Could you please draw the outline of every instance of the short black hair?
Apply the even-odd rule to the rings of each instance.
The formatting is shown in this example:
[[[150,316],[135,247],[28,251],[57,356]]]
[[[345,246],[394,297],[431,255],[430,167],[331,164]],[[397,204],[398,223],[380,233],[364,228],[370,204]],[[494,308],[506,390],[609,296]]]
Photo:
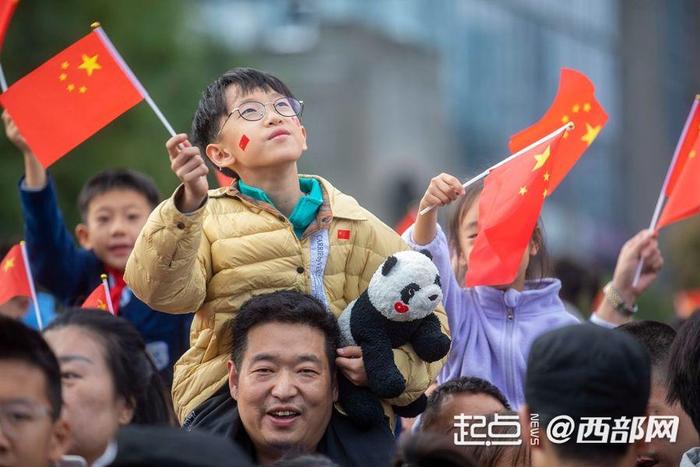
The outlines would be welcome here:
[[[321,454],[303,454],[299,455],[285,456],[269,465],[271,467],[340,467],[335,462],[326,456]]]
[[[120,397],[133,408],[132,424],[154,425],[173,425],[175,421],[170,399],[160,375],[147,351],[143,340],[132,324],[122,318],[114,316],[101,310],[95,310],[72,308],[60,313],[44,331],[47,332],[73,326],[80,328],[90,333],[102,344],[106,363],[112,377],[115,394]]]
[[[202,94],[193,118],[191,131],[192,143],[199,148],[201,154],[206,156],[206,146],[214,141],[219,131],[219,120],[227,115],[229,111],[227,107],[226,92],[229,86],[236,86],[244,96],[256,90],[274,91],[286,97],[295,97],[289,88],[278,78],[268,73],[251,68],[240,67],[226,71],[206,88]],[[228,168],[221,168],[221,172],[230,177],[238,178],[238,173]]]
[[[249,332],[256,326],[271,323],[279,323],[304,325],[319,330],[324,334],[326,341],[326,352],[331,373],[334,374],[336,353],[340,340],[340,332],[336,319],[324,306],[321,302],[312,296],[295,291],[283,290],[254,296],[243,304],[235,318],[231,320],[231,332],[232,336],[231,357],[236,367],[240,371],[243,356],[247,347],[247,340]]]
[[[160,200],[160,195],[157,187],[151,178],[140,172],[128,169],[110,169],[101,172],[95,175],[88,180],[82,188],[78,197],[78,205],[82,220],[86,222],[90,205],[94,198],[105,193],[116,190],[126,190],[133,191],[143,196],[147,201],[152,209],[156,207]]]
[[[420,425],[421,429],[428,428],[439,419],[442,406],[448,395],[461,394],[484,394],[492,397],[500,402],[506,410],[512,409],[506,398],[498,388],[487,380],[473,376],[463,376],[443,383],[432,392],[428,398],[426,409],[421,416]]]
[[[668,392],[667,401],[672,404],[680,401],[681,407],[690,417],[696,430],[700,433],[700,313],[696,312],[680,327],[670,350],[668,372]]]
[[[556,417],[563,415],[571,417],[577,430],[585,421],[585,417],[608,417],[602,422],[611,429],[615,419],[643,416],[646,411],[650,392],[651,380],[650,357],[639,342],[627,333],[615,331],[590,323],[570,325],[543,333],[533,342],[528,358],[524,389],[525,400],[531,414],[539,414],[543,433]],[[586,461],[594,465],[607,465],[620,460],[632,447],[627,443],[578,443],[573,436],[559,444],[551,443],[552,450],[562,459]]]
[[[669,325],[661,322],[650,320],[642,320],[627,323],[615,328],[629,334],[633,337],[646,349],[649,354],[652,368],[656,374],[655,377],[660,378],[665,385],[666,381],[668,359],[673,341],[676,335],[676,331]]]
[[[10,360],[19,361],[38,369],[43,373],[46,383],[46,395],[51,407],[51,416],[54,421],[60,416],[62,404],[61,376],[59,364],[54,354],[42,336],[36,331],[13,319],[0,315],[0,360],[6,361]]]

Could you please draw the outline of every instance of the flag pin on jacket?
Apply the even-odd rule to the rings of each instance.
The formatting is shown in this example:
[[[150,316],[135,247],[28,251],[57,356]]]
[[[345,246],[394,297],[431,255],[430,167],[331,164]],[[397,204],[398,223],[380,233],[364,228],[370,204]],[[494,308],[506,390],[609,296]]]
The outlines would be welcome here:
[[[350,230],[346,229],[339,229],[337,232],[337,238],[340,240],[349,240],[350,238]]]

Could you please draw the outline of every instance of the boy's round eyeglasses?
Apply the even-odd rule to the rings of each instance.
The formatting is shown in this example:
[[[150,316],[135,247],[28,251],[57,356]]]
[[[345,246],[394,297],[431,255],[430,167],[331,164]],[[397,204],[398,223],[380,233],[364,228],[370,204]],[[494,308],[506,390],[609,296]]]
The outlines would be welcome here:
[[[264,103],[253,101],[246,102],[235,108],[228,114],[217,135],[219,135],[227,122],[234,113],[238,112],[241,118],[250,121],[256,121],[260,120],[265,116],[267,104],[272,104],[275,111],[281,116],[288,117],[301,116],[303,109],[303,102],[291,97],[282,97],[272,102]]]

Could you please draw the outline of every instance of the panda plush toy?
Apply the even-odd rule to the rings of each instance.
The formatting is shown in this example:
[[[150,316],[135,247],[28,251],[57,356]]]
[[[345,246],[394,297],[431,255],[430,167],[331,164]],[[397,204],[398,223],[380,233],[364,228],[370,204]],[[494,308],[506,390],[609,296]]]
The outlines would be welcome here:
[[[366,291],[347,306],[338,319],[342,338],[342,345],[357,345],[361,347],[369,387],[357,387],[340,374],[338,383],[340,402],[348,415],[357,425],[365,427],[384,422],[384,413],[379,399],[387,399],[397,397],[405,391],[406,381],[395,364],[392,349],[409,343],[419,357],[426,362],[434,362],[447,355],[451,343],[449,337],[441,332],[439,320],[433,311],[442,299],[442,295],[439,274],[428,252],[402,251],[389,256],[373,275]],[[418,400],[404,407],[393,407],[397,414],[404,416],[415,416],[424,410],[426,399],[424,394]]]

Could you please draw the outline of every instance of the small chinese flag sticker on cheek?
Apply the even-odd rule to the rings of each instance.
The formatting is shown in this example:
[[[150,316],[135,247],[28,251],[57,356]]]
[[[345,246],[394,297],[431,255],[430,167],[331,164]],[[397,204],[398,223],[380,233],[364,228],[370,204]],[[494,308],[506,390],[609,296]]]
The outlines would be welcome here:
[[[337,238],[341,240],[349,240],[350,238],[350,230],[344,229],[339,229],[337,232]]]
[[[247,146],[250,140],[245,134],[240,138],[239,142],[239,146],[241,149],[241,150],[245,151]]]

